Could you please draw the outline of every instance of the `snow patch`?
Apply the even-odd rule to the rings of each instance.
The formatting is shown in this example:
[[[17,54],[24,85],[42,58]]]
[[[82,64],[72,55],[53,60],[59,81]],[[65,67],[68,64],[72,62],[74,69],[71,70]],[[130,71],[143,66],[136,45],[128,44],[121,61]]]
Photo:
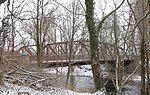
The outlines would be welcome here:
[[[93,75],[91,69],[91,65],[83,65],[81,66],[76,66],[72,67],[74,68],[74,71],[70,73],[72,74],[70,75],[75,75],[84,76],[88,76],[92,77]],[[44,72],[55,74],[57,73],[60,74],[67,75],[68,69],[68,67],[55,67],[57,68],[52,68],[44,69]]]
[[[48,91],[38,91],[34,90],[31,88],[24,86],[19,86],[7,83],[4,84],[7,84],[3,87],[0,87],[0,95],[18,95],[18,93],[28,93],[32,95],[105,95],[103,93],[99,91],[95,93],[91,94],[93,93],[79,93],[71,91],[66,89],[59,88],[55,88],[51,87],[54,88]],[[19,95],[23,95],[25,94],[21,94]]]

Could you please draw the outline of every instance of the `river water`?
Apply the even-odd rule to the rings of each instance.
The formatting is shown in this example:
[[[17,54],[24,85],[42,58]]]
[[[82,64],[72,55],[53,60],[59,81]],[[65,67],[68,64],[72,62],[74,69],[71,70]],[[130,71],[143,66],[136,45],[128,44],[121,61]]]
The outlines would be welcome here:
[[[73,91],[80,92],[88,92],[92,93],[95,92],[95,86],[93,80],[93,78],[88,76],[83,76],[71,75],[70,78],[67,88]],[[66,76],[64,75],[59,75],[57,79],[57,85],[64,86],[62,87],[66,87]]]
[[[78,74],[75,75],[73,74],[70,75],[70,79],[67,87],[66,86],[66,78],[67,78],[65,73],[63,71],[63,74],[58,74],[58,76],[55,72],[55,74],[53,72],[53,75],[57,75],[56,76],[56,80],[55,84],[61,87],[65,87],[69,89],[73,91],[79,92],[83,92],[87,93],[85,92],[94,93],[95,91],[95,86],[93,81],[93,77],[92,76],[88,76],[88,75],[91,71],[92,73],[91,68],[87,68],[89,69],[85,68],[83,70],[83,65],[81,69],[81,66],[80,69],[78,68],[74,70],[75,73],[77,70],[78,69]],[[123,88],[123,95],[141,95],[140,92],[140,81],[138,80],[134,81],[132,80],[128,80],[125,84]],[[113,88],[111,84],[108,84],[108,87],[106,84],[106,89],[108,92],[108,93],[112,91],[112,92],[115,91],[114,86]],[[106,72],[104,67],[102,68],[103,70],[103,74],[106,75],[108,74],[108,72],[107,70]],[[83,75],[83,74],[86,70],[87,74]],[[51,72],[52,74],[52,71],[48,72],[50,73]],[[64,71],[66,71],[65,69]]]
[[[87,76],[83,76],[71,75],[70,78],[70,80],[68,84],[67,88],[73,91],[80,92],[85,92],[94,93],[95,91],[95,86],[93,80],[93,78],[88,76],[87,78]],[[124,85],[123,90],[123,95],[141,95],[140,92],[140,82],[138,81],[129,81]],[[64,75],[59,75],[57,79],[57,85],[64,87],[66,87],[66,76]],[[116,90],[111,88],[113,87],[109,86],[105,88],[107,88],[107,91],[115,91],[113,90]],[[108,92],[109,93],[111,92]]]

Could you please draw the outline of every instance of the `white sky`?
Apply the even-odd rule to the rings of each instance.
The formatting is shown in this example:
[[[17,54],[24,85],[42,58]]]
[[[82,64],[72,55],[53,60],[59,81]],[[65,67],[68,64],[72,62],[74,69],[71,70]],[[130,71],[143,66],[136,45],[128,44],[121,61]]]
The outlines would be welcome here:
[[[95,2],[95,11],[97,14],[95,15],[99,15],[97,16],[102,17],[102,12],[103,10],[105,14],[107,14],[113,10],[114,8],[114,6],[113,1],[117,2],[117,7],[121,2],[123,0],[95,0],[96,4]],[[0,7],[0,11],[1,9],[0,14],[0,21],[1,19],[3,16],[3,11],[4,13],[3,9],[4,11],[4,5],[3,3]],[[58,0],[56,1],[63,3],[67,3],[65,5],[70,3],[72,0]],[[85,5],[84,1],[86,0],[81,0],[81,1],[83,5],[84,7]],[[34,7],[30,5],[29,9],[28,7],[26,8],[31,10],[33,7],[34,9]],[[1,26],[1,22],[0,22],[0,26]],[[33,1],[36,2],[36,0]],[[62,8],[64,7],[59,7]],[[19,24],[18,25],[19,27]]]
[[[98,14],[99,15],[103,14],[100,12],[104,11],[105,14],[107,14],[114,9],[114,6],[113,1],[117,2],[117,5],[119,5],[122,0],[95,0],[96,3],[95,6],[96,9],[95,9]],[[4,5],[3,3],[0,7],[0,11],[1,9],[0,14],[0,20],[3,16],[3,14],[4,10],[3,12],[4,6]],[[59,2],[69,4],[69,2],[73,1],[71,0],[57,0],[57,2]],[[84,2],[86,0],[82,0],[80,1],[84,3],[81,4],[85,5]],[[30,9],[35,7],[30,6],[29,10]]]

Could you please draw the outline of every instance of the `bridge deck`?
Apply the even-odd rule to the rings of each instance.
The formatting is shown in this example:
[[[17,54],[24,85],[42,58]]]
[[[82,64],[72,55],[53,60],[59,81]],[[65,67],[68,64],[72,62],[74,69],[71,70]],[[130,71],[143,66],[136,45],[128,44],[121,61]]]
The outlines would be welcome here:
[[[91,61],[89,60],[71,60],[71,62],[68,61],[70,60],[62,60],[64,61],[61,60],[59,61],[44,61],[40,64],[43,66],[50,67],[56,67],[54,66],[61,67],[68,66],[69,64],[69,62],[72,66],[81,65],[91,65]],[[115,65],[116,61],[114,60],[99,60],[99,64],[110,64]],[[124,60],[124,65],[125,67],[129,65],[135,61],[133,60]],[[34,63],[36,63],[36,61],[31,62]]]

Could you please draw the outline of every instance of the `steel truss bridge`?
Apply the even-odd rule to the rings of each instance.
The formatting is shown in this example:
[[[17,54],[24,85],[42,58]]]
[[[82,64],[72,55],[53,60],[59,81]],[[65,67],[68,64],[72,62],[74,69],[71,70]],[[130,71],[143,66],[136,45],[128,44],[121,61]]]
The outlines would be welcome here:
[[[69,59],[72,64],[91,64],[90,61],[90,46],[89,41],[73,41],[72,44],[72,53],[70,53],[71,42],[67,42],[68,41],[64,42],[60,42],[47,44],[43,46],[42,53],[42,57],[41,57],[43,65],[45,62],[45,64],[49,63],[50,64],[61,64],[68,65]],[[99,42],[99,55],[100,63],[115,63],[115,56],[116,56],[114,52],[115,52],[115,47],[114,45],[102,42]],[[28,60],[33,63],[35,62],[36,63],[37,56],[36,55],[36,46],[34,45],[28,45],[26,46],[20,47],[19,49],[15,51],[15,54],[20,56],[28,56]],[[132,60],[129,56],[125,56],[124,61],[126,63],[131,63],[133,59],[132,57]],[[124,50],[120,47],[117,48],[121,51],[120,52]],[[71,58],[70,56],[71,54]]]

